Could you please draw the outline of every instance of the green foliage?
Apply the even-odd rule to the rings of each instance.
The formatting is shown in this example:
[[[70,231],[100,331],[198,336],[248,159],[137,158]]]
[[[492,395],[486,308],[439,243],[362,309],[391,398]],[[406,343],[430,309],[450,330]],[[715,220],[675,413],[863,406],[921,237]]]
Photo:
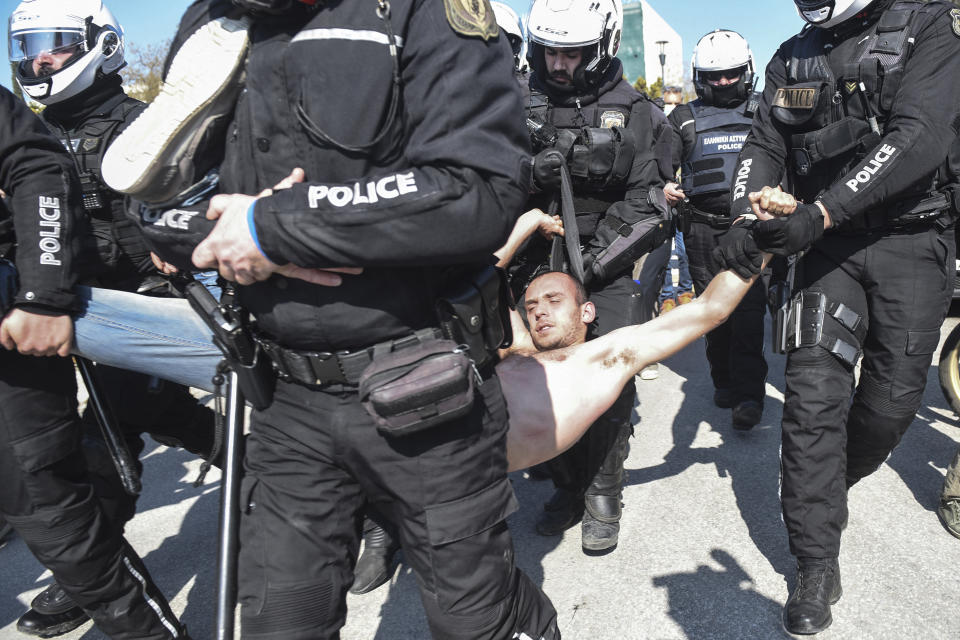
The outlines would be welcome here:
[[[125,90],[128,95],[144,102],[149,103],[155,99],[161,89],[163,65],[171,42],[168,40],[159,44],[139,46],[128,43],[126,57],[128,65],[123,72]]]
[[[645,94],[652,99],[662,97],[664,85],[662,79],[658,78],[653,84],[648,86],[645,78],[640,76],[632,86],[640,92]]]

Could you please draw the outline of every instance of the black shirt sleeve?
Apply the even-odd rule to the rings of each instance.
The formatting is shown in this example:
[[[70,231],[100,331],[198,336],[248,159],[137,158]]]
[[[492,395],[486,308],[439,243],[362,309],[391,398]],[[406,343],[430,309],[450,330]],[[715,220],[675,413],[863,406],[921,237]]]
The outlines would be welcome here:
[[[19,306],[34,306],[46,310],[69,311],[75,307],[76,299],[71,287],[76,283],[75,260],[81,248],[79,231],[84,228],[83,216],[77,197],[76,181],[72,163],[59,141],[49,134],[44,124],[19,100],[4,88],[0,88],[0,167],[0,186],[7,195],[17,241],[16,260],[20,284],[14,303]]]
[[[960,115],[960,35],[954,29],[950,3],[940,3],[917,11],[914,49],[904,67],[902,79],[894,100],[883,138],[875,148],[867,152],[864,159],[823,194],[820,199],[829,213],[834,225],[838,225],[902,194],[924,178],[931,177],[945,159],[950,146],[957,135]]]
[[[789,41],[776,52],[766,68],[764,90],[750,131],[739,154],[731,192],[730,216],[735,218],[751,212],[751,207],[747,195],[766,186],[776,186],[780,184],[784,174],[788,149],[789,132],[772,117],[771,109],[777,90],[787,84],[786,54],[792,41]]]

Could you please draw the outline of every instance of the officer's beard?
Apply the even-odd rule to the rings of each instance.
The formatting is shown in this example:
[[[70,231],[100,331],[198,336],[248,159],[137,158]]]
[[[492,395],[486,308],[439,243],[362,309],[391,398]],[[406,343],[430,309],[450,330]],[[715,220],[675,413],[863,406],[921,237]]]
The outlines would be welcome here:
[[[571,77],[565,72],[556,72],[548,75],[545,82],[551,92],[563,94],[572,94],[576,92],[576,87]]]

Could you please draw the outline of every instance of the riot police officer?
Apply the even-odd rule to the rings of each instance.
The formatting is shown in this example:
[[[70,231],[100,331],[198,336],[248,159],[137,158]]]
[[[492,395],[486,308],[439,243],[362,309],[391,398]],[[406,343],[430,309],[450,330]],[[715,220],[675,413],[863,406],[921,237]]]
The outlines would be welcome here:
[[[735,31],[718,29],[703,36],[695,47],[692,60],[692,76],[698,99],[673,110],[668,117],[679,141],[674,150],[674,167],[680,167],[681,184],[667,183],[665,192],[670,203],[679,207],[683,221],[684,238],[695,289],[702,292],[720,269],[710,256],[720,237],[730,227],[729,197],[737,156],[751,124],[756,102],[752,94],[754,82],[754,60],[747,41]],[[733,428],[749,429],[761,421],[767,368],[763,353],[763,324],[765,300],[763,283],[759,279],[727,322],[706,335],[706,353],[715,390],[714,401],[719,408],[732,408]]]
[[[12,12],[10,38],[16,78],[26,95],[46,106],[41,115],[51,132],[62,141],[80,176],[82,206],[90,222],[97,249],[94,263],[85,267],[85,282],[133,292],[144,285],[162,284],[137,226],[124,215],[123,196],[106,188],[101,178],[100,163],[112,139],[141,112],[144,104],[124,94],[119,71],[124,65],[124,37],[118,20],[100,0],[25,0]],[[213,412],[195,401],[186,387],[158,381],[128,371],[98,366],[95,374],[127,437],[129,447],[136,455],[145,447],[139,434],[150,431],[157,439],[209,455],[213,441]],[[87,426],[84,449],[100,501],[111,520],[120,528],[135,514],[135,499],[124,491],[104,447],[97,443],[99,432],[89,406],[83,417]],[[29,611],[18,621],[18,629],[29,634],[50,636],[87,618],[55,581],[34,600]]]
[[[81,427],[77,414],[75,370],[67,356],[73,336],[70,313],[78,304],[73,290],[85,221],[81,208],[73,165],[60,144],[29,109],[5,89],[0,89],[0,186],[9,196],[10,212],[0,213],[0,257],[16,266],[20,283],[0,295],[12,308],[5,307],[0,330],[0,462],[0,511],[41,563],[50,569],[74,608],[78,604],[107,636],[116,639],[165,640],[188,637],[136,553],[100,507],[79,446]],[[1,264],[4,285],[12,285],[10,264]]]
[[[589,295],[598,310],[593,335],[600,335],[639,321],[639,288],[631,276],[633,261],[620,261],[602,271],[594,268],[605,261],[618,238],[640,239],[644,233],[631,233],[631,224],[658,216],[651,193],[663,187],[665,177],[657,161],[656,144],[665,137],[668,145],[672,134],[663,112],[622,78],[623,68],[616,56],[622,27],[622,10],[619,0],[577,1],[538,0],[531,8],[528,24],[528,56],[531,69],[528,120],[543,130],[557,130],[557,143],[535,150],[534,183],[537,191],[529,205],[547,211],[559,188],[561,164],[569,162],[572,176],[576,229],[566,229],[567,236],[578,233],[587,273]],[[536,529],[543,535],[556,535],[581,520],[582,545],[588,551],[610,550],[618,543],[623,465],[628,449],[635,390],[629,386],[614,407],[603,416],[573,448],[547,464],[557,489]],[[513,278],[522,284],[524,264],[532,273],[547,260],[549,244],[533,242],[520,259],[521,267]]]
[[[164,226],[140,212],[140,220],[164,258],[181,267],[216,265],[224,276],[240,283],[237,300],[255,316],[259,343],[280,373],[269,409],[254,412],[246,447],[238,589],[245,638],[338,638],[358,548],[362,508],[369,502],[397,528],[406,559],[417,574],[432,634],[438,638],[559,638],[553,606],[516,566],[505,518],[517,508],[506,472],[506,416],[499,382],[484,352],[485,336],[497,333],[495,318],[482,310],[499,308],[486,281],[463,298],[447,292],[469,284],[449,267],[483,264],[504,241],[529,189],[530,159],[509,43],[500,33],[487,0],[471,3],[435,0],[325,3],[294,0],[205,0],[193,4],[181,22],[166,80],[169,95],[181,95],[189,106],[212,102],[195,61],[217,45],[205,39],[204,25],[250,23],[244,87],[220,149],[221,194],[210,200],[207,215],[183,216],[182,229]],[[444,346],[439,336],[463,329],[475,367],[467,366],[453,386],[463,385],[455,414],[431,410],[430,400],[445,389],[425,378],[414,422],[398,428],[401,408],[384,401],[372,373],[397,358]],[[307,182],[256,197],[295,168],[303,167]],[[169,112],[147,108],[143,131],[168,130]],[[445,300],[475,308],[456,329]],[[124,136],[113,145],[117,153],[138,154],[137,123],[127,131],[134,140],[127,149]],[[296,267],[322,269],[313,282],[281,275]],[[174,132],[167,142],[174,151],[182,140]],[[164,146],[146,153],[167,159]],[[329,272],[338,267],[353,267],[348,275]],[[466,357],[456,344],[448,354]]]
[[[798,282],[801,290],[791,309],[782,433],[782,506],[792,554],[798,559],[798,576],[784,610],[784,626],[792,633],[815,634],[832,624],[831,606],[842,596],[838,558],[841,534],[847,519],[847,489],[880,466],[900,440],[919,407],[928,370],[950,299],[955,250],[952,216],[956,208],[956,157],[950,153],[960,112],[960,10],[949,3],[900,0],[795,0],[800,15],[809,23],[801,33],[784,43],[767,66],[763,98],[738,161],[732,192],[732,216],[743,216],[769,208],[787,216],[754,223],[746,220],[733,225],[718,251],[725,263],[746,273],[756,270],[757,246],[785,256],[803,251]],[[804,204],[784,209],[776,200],[774,188],[785,177],[789,190]],[[859,380],[854,388],[854,365],[861,360]]]

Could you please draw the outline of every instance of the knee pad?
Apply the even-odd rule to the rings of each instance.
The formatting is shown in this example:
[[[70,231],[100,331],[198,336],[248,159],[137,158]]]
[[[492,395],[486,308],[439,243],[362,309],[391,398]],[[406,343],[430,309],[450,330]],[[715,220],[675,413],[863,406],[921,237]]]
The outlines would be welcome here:
[[[848,487],[875,471],[886,459],[899,442],[914,418],[917,407],[894,402],[889,399],[889,392],[885,393],[882,387],[878,388],[868,377],[864,377],[861,381],[859,390],[850,411],[847,423],[847,481]]]

